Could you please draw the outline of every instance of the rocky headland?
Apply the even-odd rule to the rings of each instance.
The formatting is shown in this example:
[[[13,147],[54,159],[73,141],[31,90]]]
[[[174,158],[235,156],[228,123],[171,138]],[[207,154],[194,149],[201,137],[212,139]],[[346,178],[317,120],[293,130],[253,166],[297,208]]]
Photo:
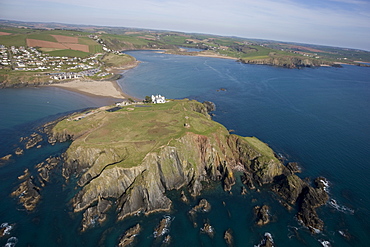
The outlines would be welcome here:
[[[260,59],[239,59],[238,61],[242,63],[249,64],[267,65],[286,68],[296,68],[311,67],[330,66],[341,67],[340,65],[329,61],[311,58],[306,58],[298,56],[278,56],[270,55],[269,57]]]
[[[77,191],[71,202],[74,212],[83,214],[81,230],[86,230],[94,225],[103,223],[108,217],[107,212],[114,210],[117,220],[122,220],[131,215],[138,214],[147,214],[160,211],[169,211],[173,202],[166,195],[166,191],[182,189],[192,197],[199,197],[207,184],[214,182],[222,183],[224,190],[230,191],[236,180],[236,172],[242,171],[242,180],[250,190],[265,186],[270,187],[281,199],[282,204],[289,208],[298,207],[297,218],[312,231],[323,229],[323,223],[319,218],[315,210],[329,199],[325,189],[326,180],[322,178],[316,179],[313,185],[294,174],[298,171],[294,165],[285,166],[267,145],[254,137],[243,137],[232,134],[222,125],[212,120],[207,112],[215,107],[209,103],[202,104],[196,101],[184,100],[177,100],[162,104],[149,104],[144,107],[126,107],[113,111],[105,107],[82,113],[77,113],[47,127],[50,143],[72,141],[71,145],[62,157],[62,174],[68,182],[72,177],[77,178]],[[24,180],[13,195],[29,199],[21,201],[27,210],[33,210],[40,198],[40,188],[33,183],[35,179],[25,170]],[[49,172],[60,161],[55,158],[51,158],[36,166],[41,184],[49,182]],[[194,218],[197,212],[208,212],[212,206],[205,200],[200,200],[199,204],[188,213]],[[265,206],[255,212],[263,219],[262,224],[268,223],[267,210]],[[226,240],[231,241],[227,233]],[[131,240],[130,236],[125,239]]]

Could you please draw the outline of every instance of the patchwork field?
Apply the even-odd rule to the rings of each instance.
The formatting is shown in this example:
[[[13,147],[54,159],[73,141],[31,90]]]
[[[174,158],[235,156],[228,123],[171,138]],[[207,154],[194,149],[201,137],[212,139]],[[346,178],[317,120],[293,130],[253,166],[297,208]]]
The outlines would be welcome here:
[[[90,53],[98,53],[103,51],[102,46],[90,38],[88,37],[89,33],[63,30],[35,30],[13,29],[0,29],[0,45],[11,46],[24,46],[41,48],[42,51],[47,52],[56,52],[62,56],[67,56],[76,55],[80,57],[86,57]]]
[[[61,35],[50,35],[53,37],[59,42],[62,43],[72,43],[76,44],[80,42],[79,41],[77,37],[73,37]]]
[[[27,46],[34,47],[49,48],[64,49],[68,49],[86,52],[89,52],[89,46],[87,45],[82,44],[78,44],[78,38],[76,37],[72,37],[57,35],[52,35],[53,37],[57,39],[58,42],[54,42],[41,40],[31,39],[27,39]]]

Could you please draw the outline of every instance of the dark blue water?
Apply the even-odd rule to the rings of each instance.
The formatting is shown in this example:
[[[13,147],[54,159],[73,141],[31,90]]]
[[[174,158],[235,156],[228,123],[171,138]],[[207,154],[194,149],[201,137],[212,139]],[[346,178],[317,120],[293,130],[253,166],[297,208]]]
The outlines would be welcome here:
[[[338,202],[339,210],[327,204],[317,211],[326,224],[324,232],[313,236],[294,219],[295,212],[289,212],[277,202],[269,191],[251,192],[245,196],[240,195],[240,186],[234,186],[232,195],[224,192],[219,186],[203,194],[212,205],[212,212],[199,215],[197,219],[198,227],[194,228],[186,213],[197,202],[197,198],[188,205],[175,200],[170,231],[172,246],[226,246],[223,237],[225,229],[232,228],[236,246],[252,246],[258,244],[265,232],[271,232],[277,246],[321,246],[319,241],[328,240],[334,246],[366,246],[370,240],[369,213],[370,194],[368,190],[370,179],[369,161],[370,155],[370,69],[351,66],[340,68],[326,68],[295,70],[240,64],[232,60],[197,57],[177,56],[145,51],[128,52],[142,62],[137,68],[127,71],[119,82],[128,94],[141,98],[153,94],[161,94],[169,98],[182,98],[186,97],[216,102],[217,108],[214,119],[242,136],[257,136],[290,161],[299,162],[303,169],[302,177],[325,176],[330,182],[330,196]],[[83,233],[78,232],[81,214],[73,214],[68,203],[74,191],[72,186],[63,181],[57,171],[42,193],[43,198],[35,213],[26,213],[9,194],[18,184],[17,178],[26,167],[33,169],[36,164],[51,155],[60,154],[69,146],[65,143],[53,146],[43,144],[42,148],[27,150],[23,156],[15,157],[7,164],[0,167],[1,200],[0,211],[0,223],[7,222],[15,225],[10,234],[0,240],[0,247],[11,237],[17,237],[19,246],[115,246],[119,237],[128,228],[139,222],[143,224],[143,230],[139,236],[138,246],[161,246],[161,240],[154,240],[152,232],[165,213],[154,214],[148,217],[133,217],[121,222],[115,222],[114,211],[106,224]],[[30,133],[41,124],[56,118],[62,113],[83,108],[98,106],[105,103],[103,99],[91,98],[53,88],[0,89],[0,156],[13,152],[20,137]],[[253,206],[265,204],[271,206],[272,223],[262,227],[254,226]],[[200,229],[206,220],[216,229],[214,239],[200,233]],[[351,235],[349,241],[341,236],[338,231],[348,231]],[[172,191],[169,196],[177,197]]]

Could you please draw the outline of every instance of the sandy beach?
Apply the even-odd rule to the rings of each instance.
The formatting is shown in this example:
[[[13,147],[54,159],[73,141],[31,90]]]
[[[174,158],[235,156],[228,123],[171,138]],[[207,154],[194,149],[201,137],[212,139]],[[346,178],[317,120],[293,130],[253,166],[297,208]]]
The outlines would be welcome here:
[[[195,56],[202,57],[207,57],[216,58],[227,59],[235,60],[239,59],[237,58],[226,56],[214,54],[204,54],[200,53]]]
[[[120,87],[116,81],[106,81],[84,80],[74,80],[68,82],[57,84],[53,84],[49,86],[51,86],[63,88],[72,91],[84,94],[96,96],[113,98],[120,99],[124,99],[133,98],[128,95],[122,92]]]

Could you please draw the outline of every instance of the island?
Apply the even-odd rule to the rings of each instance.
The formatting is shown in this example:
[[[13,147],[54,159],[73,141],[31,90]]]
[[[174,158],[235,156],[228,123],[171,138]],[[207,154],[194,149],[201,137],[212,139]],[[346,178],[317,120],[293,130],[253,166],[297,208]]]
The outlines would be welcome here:
[[[63,175],[68,183],[73,183],[77,177],[77,186],[75,194],[70,202],[75,213],[82,212],[81,230],[85,231],[97,223],[101,224],[106,221],[108,211],[114,208],[116,220],[122,220],[135,214],[148,214],[160,211],[170,211],[172,202],[165,193],[171,190],[182,190],[181,196],[177,199],[187,202],[186,195],[193,197],[201,197],[203,190],[212,183],[221,183],[225,191],[230,191],[238,176],[242,177],[244,191],[268,188],[274,192],[285,207],[290,210],[297,209],[297,219],[313,232],[322,230],[324,224],[316,212],[316,208],[325,204],[328,199],[326,189],[327,181],[323,178],[318,178],[311,182],[296,175],[300,168],[294,163],[283,164],[268,145],[254,137],[243,137],[232,134],[222,125],[212,120],[208,113],[216,107],[210,102],[201,103],[194,100],[182,100],[168,100],[164,103],[129,104],[124,106],[107,106],[73,114],[45,126],[50,143],[71,141],[70,146],[60,159],[50,158],[37,165],[38,174],[30,174],[28,170],[19,179],[23,181],[13,193],[29,212],[34,210],[41,196],[40,191],[49,182],[50,174],[60,161]],[[200,210],[210,210],[208,202],[201,200],[200,204],[188,213],[193,216]],[[260,224],[267,224],[266,207],[256,208],[256,213],[262,220]],[[36,185],[40,180],[41,186]]]

